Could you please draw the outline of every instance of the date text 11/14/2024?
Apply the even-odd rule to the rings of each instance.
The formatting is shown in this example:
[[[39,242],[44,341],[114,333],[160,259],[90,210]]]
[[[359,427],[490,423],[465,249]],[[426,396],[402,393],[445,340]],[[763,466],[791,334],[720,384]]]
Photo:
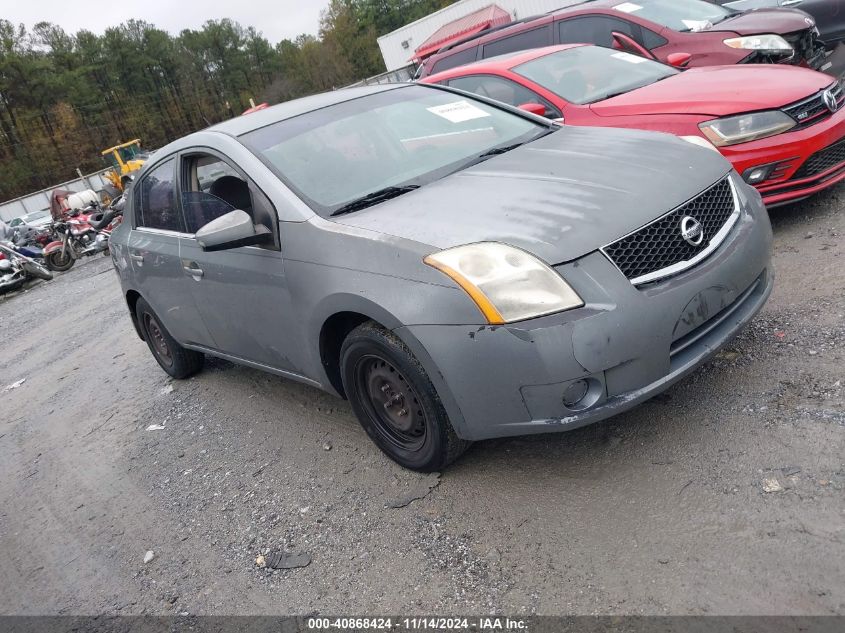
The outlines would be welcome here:
[[[307,619],[307,626],[309,630],[330,630],[347,631],[386,630],[429,631],[471,630],[483,633],[490,631],[518,631],[527,632],[528,628],[527,621],[520,619],[512,619],[505,617],[480,617],[476,618],[454,617],[413,617],[401,618],[379,617],[313,617]]]

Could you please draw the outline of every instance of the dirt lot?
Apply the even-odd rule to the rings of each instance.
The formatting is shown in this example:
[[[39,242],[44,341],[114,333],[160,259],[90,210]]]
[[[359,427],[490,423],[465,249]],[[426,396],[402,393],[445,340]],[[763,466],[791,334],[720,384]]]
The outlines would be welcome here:
[[[439,479],[405,472],[381,455],[360,429],[347,404],[313,389],[217,360],[192,380],[171,383],[132,330],[108,259],[96,259],[46,284],[0,302],[0,579],[0,614],[490,613],[845,614],[845,247],[845,187],[809,201],[773,211],[777,289],[763,313],[719,358],[656,400],[607,422],[566,434],[480,443]],[[282,571],[258,569],[256,556],[279,550],[310,555],[308,567]],[[413,491],[423,498],[398,509],[391,506]]]

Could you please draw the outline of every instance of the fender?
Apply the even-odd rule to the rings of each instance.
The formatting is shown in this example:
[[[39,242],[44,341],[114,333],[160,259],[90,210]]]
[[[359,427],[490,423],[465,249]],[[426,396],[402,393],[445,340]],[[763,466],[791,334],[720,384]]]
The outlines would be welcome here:
[[[61,250],[63,246],[63,241],[52,241],[45,246],[43,250],[44,257],[48,255]]]

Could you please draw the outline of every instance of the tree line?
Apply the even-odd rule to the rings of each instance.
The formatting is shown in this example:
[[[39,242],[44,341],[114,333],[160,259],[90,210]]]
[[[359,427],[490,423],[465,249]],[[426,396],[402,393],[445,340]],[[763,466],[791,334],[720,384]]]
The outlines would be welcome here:
[[[176,138],[237,115],[249,107],[249,99],[274,103],[347,85],[386,70],[375,38],[454,2],[450,0],[331,0],[321,17],[318,35],[305,34],[273,44],[253,26],[245,27],[230,19],[207,21],[200,30],[185,29],[175,36],[143,20],[133,20],[105,30],[101,35],[85,30],[72,34],[54,24],[42,21],[30,30],[0,18],[0,202],[74,178],[77,166],[86,173],[105,167],[99,152],[120,142],[141,138],[145,147],[159,147]]]

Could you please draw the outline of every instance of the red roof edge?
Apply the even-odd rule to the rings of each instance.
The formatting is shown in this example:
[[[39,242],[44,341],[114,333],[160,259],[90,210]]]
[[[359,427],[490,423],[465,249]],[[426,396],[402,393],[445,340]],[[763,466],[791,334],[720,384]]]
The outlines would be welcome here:
[[[509,13],[495,4],[492,4],[446,24],[441,27],[416,49],[412,60],[416,61],[424,59],[449,44],[468,36],[473,35],[493,27],[509,23],[512,19]]]

